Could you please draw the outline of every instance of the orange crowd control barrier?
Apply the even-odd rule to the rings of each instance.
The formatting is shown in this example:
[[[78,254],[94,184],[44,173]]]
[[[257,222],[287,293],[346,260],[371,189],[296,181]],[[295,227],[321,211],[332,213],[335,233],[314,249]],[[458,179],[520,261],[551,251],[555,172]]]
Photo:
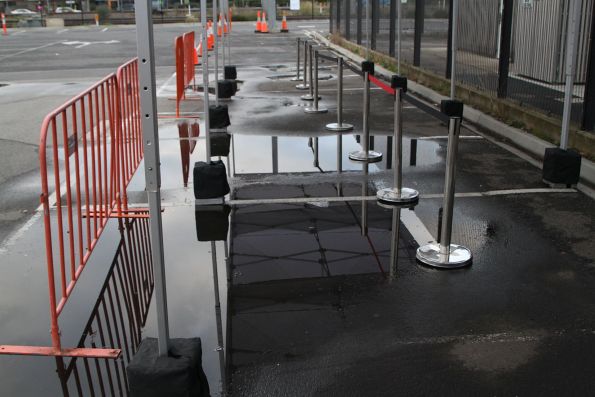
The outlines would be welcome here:
[[[117,358],[121,351],[115,348],[62,348],[58,320],[109,220],[113,218],[148,218],[148,209],[128,209],[126,189],[143,157],[137,60],[135,59],[121,66],[116,74],[109,75],[47,115],[42,124],[39,151],[44,229],[49,292],[51,347],[29,346],[0,346],[0,354]],[[50,180],[56,192],[50,195]]]
[[[195,79],[195,65],[198,64],[198,56],[202,56],[202,44],[195,48],[195,39],[194,32],[188,32],[175,38],[174,42],[176,77],[176,97],[174,98],[176,102],[176,112],[175,116],[171,115],[159,115],[158,118],[180,118],[180,102],[186,99],[196,99],[186,97],[186,89],[194,85]],[[184,116],[184,118],[198,118],[195,116]]]

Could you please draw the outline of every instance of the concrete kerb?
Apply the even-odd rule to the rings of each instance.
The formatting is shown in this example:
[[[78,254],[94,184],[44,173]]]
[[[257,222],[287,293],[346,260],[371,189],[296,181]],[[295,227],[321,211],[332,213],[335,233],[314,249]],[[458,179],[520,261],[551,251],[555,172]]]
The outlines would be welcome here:
[[[464,119],[483,130],[489,134],[507,141],[512,145],[533,158],[538,159],[541,165],[546,148],[555,147],[555,145],[538,138],[528,133],[504,123],[482,112],[467,105],[465,105]],[[578,188],[584,191],[591,196],[595,187],[595,163],[582,157],[581,168],[581,174],[580,181],[587,186],[579,184]],[[413,81],[409,80],[408,85],[409,92],[413,93],[432,104],[438,104],[443,100],[448,98],[424,86]],[[332,43],[320,33],[314,31],[310,31],[306,34],[320,42],[334,51],[355,62],[360,63],[365,59],[344,48]],[[386,69],[379,65],[375,65],[375,73],[389,79],[394,73]]]

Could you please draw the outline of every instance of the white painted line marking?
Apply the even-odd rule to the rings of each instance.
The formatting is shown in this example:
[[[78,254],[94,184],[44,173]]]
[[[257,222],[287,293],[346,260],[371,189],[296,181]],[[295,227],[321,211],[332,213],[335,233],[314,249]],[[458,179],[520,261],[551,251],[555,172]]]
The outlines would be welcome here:
[[[63,29],[59,31],[56,33],[59,34],[69,31],[69,29]]]
[[[423,223],[415,213],[414,211],[406,210],[401,210],[401,221],[415,240],[421,246],[431,242],[434,242],[435,240],[431,233],[428,230]]]
[[[317,27],[313,25],[305,25],[303,26],[297,26],[298,29],[313,28]]]
[[[106,32],[108,29],[107,27],[103,29],[102,28],[102,32]]]
[[[157,91],[156,93],[156,97],[161,97],[162,92],[168,87],[172,79],[175,78],[176,74],[177,73],[173,73],[161,86]]]
[[[449,139],[448,138],[447,134],[443,136],[429,136],[425,137],[413,138],[411,139],[424,140],[447,139]],[[485,138],[482,136],[463,135],[459,137],[461,139],[472,140],[476,139],[481,140]]]
[[[52,42],[54,43],[49,43],[42,46],[31,48],[11,54],[0,57],[0,60],[3,60],[26,53],[38,50],[44,48],[61,43],[62,42]]]
[[[37,220],[37,219],[41,217],[42,212],[37,210],[26,223],[4,240],[0,246],[0,253],[4,253],[8,252],[8,247],[13,246],[33,225]]]

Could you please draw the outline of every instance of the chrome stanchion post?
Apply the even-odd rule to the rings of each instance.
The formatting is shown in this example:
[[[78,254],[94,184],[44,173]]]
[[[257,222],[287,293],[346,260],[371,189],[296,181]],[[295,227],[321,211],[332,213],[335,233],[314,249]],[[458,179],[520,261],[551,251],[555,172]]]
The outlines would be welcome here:
[[[289,80],[291,81],[299,81],[301,80],[300,75],[300,48],[301,40],[298,36],[297,41],[297,53],[296,72],[296,76],[295,76]]]
[[[369,149],[370,134],[369,132],[370,90],[369,74],[374,74],[374,63],[369,61],[364,61],[362,64],[362,69],[364,81],[363,116],[363,150],[356,151],[349,153],[349,159],[353,161],[370,163],[382,161],[382,153],[377,152]]]
[[[394,187],[382,189],[377,192],[377,199],[380,204],[391,206],[407,206],[412,207],[418,204],[419,194],[415,189],[402,187],[402,123],[402,96],[407,90],[407,78],[394,75],[391,81],[392,88],[395,89],[394,112],[394,133],[393,142],[394,164]]]
[[[328,113],[328,109],[324,108],[319,108],[319,94],[318,96],[319,91],[318,70],[318,59],[319,57],[317,49],[314,52],[314,76],[312,81],[311,79],[311,84],[314,88],[312,95],[313,95],[313,106],[308,107],[304,108],[304,112],[311,114]]]
[[[450,117],[445,180],[443,206],[443,217],[440,242],[439,244],[433,243],[422,246],[417,249],[416,257],[418,261],[428,266],[447,269],[451,269],[458,268],[470,265],[472,261],[472,255],[469,249],[463,246],[451,244],[452,220],[454,202],[456,163],[459,136],[463,112],[463,103],[455,100],[444,100],[441,104],[441,111]]]
[[[308,65],[308,83],[309,93],[301,96],[301,99],[309,101],[314,100],[314,85],[313,80],[314,80],[313,76],[314,68],[313,62],[314,58],[313,53],[314,52],[312,43],[308,45],[308,56],[309,60]],[[306,71],[303,72],[306,74]]]
[[[343,58],[338,56],[338,67],[337,90],[337,123],[331,123],[326,125],[325,129],[332,131],[348,131],[353,129],[353,125],[345,123],[343,123],[343,114],[342,116],[343,108]]]
[[[296,84],[296,89],[301,90],[305,90],[309,89],[309,85],[307,81],[307,76],[308,54],[308,42],[306,39],[304,42],[304,47],[303,76],[302,83],[297,85]]]

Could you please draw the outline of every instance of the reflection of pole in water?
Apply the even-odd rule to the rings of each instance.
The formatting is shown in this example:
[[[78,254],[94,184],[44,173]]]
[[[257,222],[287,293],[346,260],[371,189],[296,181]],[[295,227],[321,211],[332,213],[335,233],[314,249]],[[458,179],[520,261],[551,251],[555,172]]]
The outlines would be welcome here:
[[[225,361],[225,351],[223,343],[223,337],[222,324],[220,300],[218,273],[216,250],[216,241],[211,241],[212,264],[213,272],[213,280],[215,300],[215,308],[217,332],[217,340],[218,346],[215,348],[219,355],[220,371],[221,382],[220,389],[223,395],[226,395],[226,384]]]
[[[398,258],[399,236],[400,220],[401,208],[394,208],[392,216],[392,231],[391,248],[390,267],[389,272],[390,280],[394,280],[396,277],[398,265]]]
[[[369,166],[368,163],[363,163],[363,170],[364,176],[362,184],[362,193],[361,222],[361,236],[368,236],[368,212],[367,201],[365,198],[367,195],[367,190]]]

